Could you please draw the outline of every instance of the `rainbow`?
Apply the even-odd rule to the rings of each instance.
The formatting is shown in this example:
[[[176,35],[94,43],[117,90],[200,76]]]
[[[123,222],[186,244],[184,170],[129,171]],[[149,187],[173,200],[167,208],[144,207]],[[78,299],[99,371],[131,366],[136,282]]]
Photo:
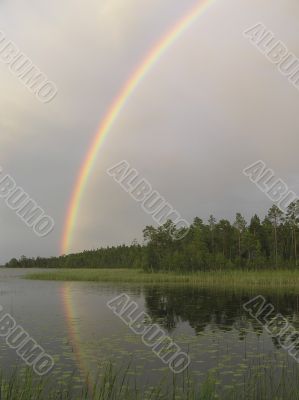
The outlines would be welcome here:
[[[61,250],[62,254],[66,254],[69,250],[73,235],[82,199],[89,177],[91,173],[100,148],[120,113],[132,94],[139,84],[166,51],[216,0],[200,0],[189,12],[174,25],[171,30],[158,41],[135,70],[121,89],[119,93],[112,103],[97,132],[92,142],[80,169],[70,200],[64,225],[61,243]]]
[[[63,282],[61,289],[61,297],[65,314],[68,332],[69,342],[75,357],[75,361],[79,372],[83,381],[87,383],[87,388],[90,395],[93,391],[93,384],[89,374],[89,370],[86,363],[83,353],[82,349],[82,345],[80,337],[79,327],[76,321],[77,319],[76,307],[74,301],[72,292],[73,288],[72,282]]]
[[[69,340],[78,366],[81,373],[86,370],[80,350],[80,337],[77,325],[76,324],[76,319],[75,308],[73,303],[72,288],[72,282],[64,282],[61,288],[61,296],[64,308],[64,313],[65,313],[68,331]]]

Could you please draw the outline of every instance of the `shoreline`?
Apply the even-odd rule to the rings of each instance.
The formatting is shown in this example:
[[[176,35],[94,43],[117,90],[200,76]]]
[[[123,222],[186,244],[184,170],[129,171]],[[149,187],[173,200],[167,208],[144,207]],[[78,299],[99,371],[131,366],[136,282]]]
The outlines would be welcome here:
[[[183,274],[172,272],[160,272],[148,273],[141,270],[129,269],[87,269],[65,269],[46,272],[36,272],[27,274],[24,279],[59,281],[68,281],[126,283],[149,284],[160,284],[193,285],[201,287],[217,287],[248,288],[252,287],[269,288],[295,288],[299,289],[299,270],[283,269],[276,270],[250,271],[239,270],[198,272],[187,274]]]

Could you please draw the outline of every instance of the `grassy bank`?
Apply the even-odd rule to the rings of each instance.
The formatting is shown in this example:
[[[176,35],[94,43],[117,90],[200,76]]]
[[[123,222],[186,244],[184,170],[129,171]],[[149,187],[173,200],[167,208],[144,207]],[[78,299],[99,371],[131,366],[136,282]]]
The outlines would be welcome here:
[[[230,271],[198,272],[191,274],[167,273],[146,273],[142,271],[129,269],[63,269],[61,270],[33,273],[26,276],[25,278],[41,280],[73,281],[110,282],[153,284],[178,284],[202,286],[239,287],[292,288],[299,288],[299,270],[275,270],[253,271],[240,271],[242,270]]]

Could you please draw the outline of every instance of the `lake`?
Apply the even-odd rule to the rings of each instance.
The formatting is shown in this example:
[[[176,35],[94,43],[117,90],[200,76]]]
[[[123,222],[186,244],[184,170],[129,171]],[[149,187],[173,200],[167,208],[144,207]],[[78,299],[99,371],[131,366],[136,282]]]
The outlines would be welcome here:
[[[172,378],[172,374],[167,366],[142,341],[125,323],[108,308],[106,303],[120,294],[125,293],[138,304],[138,310],[148,313],[152,321],[160,326],[189,355],[191,362],[188,369],[198,384],[206,380],[208,375],[212,375],[220,392],[252,382],[255,373],[266,378],[264,382],[271,389],[273,379],[279,380],[284,373],[291,382],[298,371],[296,362],[243,308],[244,303],[258,294],[264,295],[266,299],[274,305],[276,311],[287,317],[295,328],[299,328],[299,309],[298,295],[280,291],[263,293],[246,291],[203,289],[192,287],[168,285],[162,286],[74,282],[36,281],[23,279],[24,275],[34,271],[0,269],[0,304],[55,360],[55,365],[50,374],[51,379],[62,386],[72,375],[75,389],[80,386],[82,379],[88,374],[101,373],[103,366],[107,361],[111,362],[118,368],[125,368],[130,364],[129,374],[138,385],[156,386],[164,379],[168,383]],[[8,374],[15,366],[20,367],[25,366],[14,350],[8,347],[4,339],[0,337],[1,356],[0,360],[3,371]]]

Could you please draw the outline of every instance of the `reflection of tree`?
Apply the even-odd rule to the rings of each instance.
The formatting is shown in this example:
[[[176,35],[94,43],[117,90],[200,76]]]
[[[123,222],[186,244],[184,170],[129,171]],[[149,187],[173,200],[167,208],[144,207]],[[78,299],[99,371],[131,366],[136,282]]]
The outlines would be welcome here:
[[[227,291],[202,289],[191,287],[146,287],[144,290],[146,305],[146,309],[153,321],[158,322],[165,327],[168,331],[172,331],[180,322],[188,322],[197,335],[207,328],[211,331],[220,330],[224,332],[233,330],[238,332],[240,340],[244,339],[249,331],[261,336],[263,329],[261,325],[243,309],[243,304],[258,294],[252,294],[236,293]],[[271,295],[265,296],[266,302],[272,304],[275,308],[275,314],[280,313],[285,316],[299,332],[299,316],[297,296],[290,294],[284,294],[278,293]],[[273,338],[273,343],[278,349],[280,346],[276,338]]]

